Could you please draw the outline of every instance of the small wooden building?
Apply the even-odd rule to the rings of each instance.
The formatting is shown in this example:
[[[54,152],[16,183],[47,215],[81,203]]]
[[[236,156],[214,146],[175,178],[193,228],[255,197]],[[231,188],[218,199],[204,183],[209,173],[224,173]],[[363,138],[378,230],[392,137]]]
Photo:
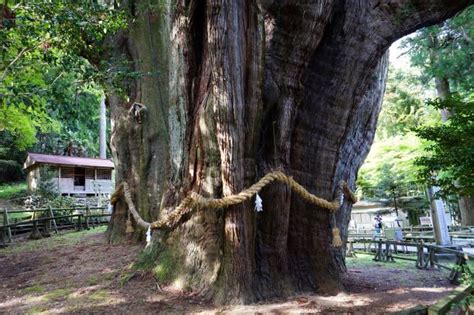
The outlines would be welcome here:
[[[45,155],[47,154],[28,153],[28,157],[24,164],[24,168],[27,172],[28,189],[32,192],[36,190],[41,181],[49,181],[57,188],[59,193],[63,195],[70,195],[79,194],[83,195],[110,194],[113,188],[112,181],[112,170],[115,168],[113,162],[107,159],[77,157],[73,156]]]
[[[353,206],[351,213],[351,218],[349,226],[352,229],[374,229],[374,217],[377,215],[381,215],[384,226],[392,228],[398,226],[397,222],[403,226],[409,226],[408,221],[405,213],[403,209],[399,209],[399,216],[397,217],[396,213],[395,208],[386,206],[385,204],[378,202],[359,201],[358,203]]]

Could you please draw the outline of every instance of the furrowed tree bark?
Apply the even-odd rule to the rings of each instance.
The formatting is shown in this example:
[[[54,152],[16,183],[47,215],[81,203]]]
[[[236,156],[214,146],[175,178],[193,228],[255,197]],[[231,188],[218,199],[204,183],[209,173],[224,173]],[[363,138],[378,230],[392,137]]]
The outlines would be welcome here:
[[[474,223],[474,197],[472,196],[460,196],[459,201],[459,206],[461,214],[461,224],[464,226],[472,226]]]
[[[191,191],[215,198],[238,193],[272,170],[279,169],[292,176],[311,192],[328,199],[334,199],[338,180],[347,180],[353,189],[357,172],[372,142],[385,84],[387,68],[386,50],[393,41],[421,27],[446,19],[468,5],[470,1],[411,1],[409,5],[402,1],[217,1],[136,1],[124,2],[132,20],[128,30],[116,38],[116,55],[124,56],[139,76],[124,82],[127,100],[111,92],[108,97],[114,123],[112,141],[117,170],[117,184],[124,180],[130,184],[134,204],[145,220],[150,221],[167,214]],[[243,303],[305,291],[335,292],[340,289],[339,273],[344,270],[343,250],[331,248],[330,212],[307,204],[282,184],[274,184],[262,190],[264,212],[256,214],[252,200],[226,209],[213,210],[201,209],[171,233],[155,233],[154,246],[160,250],[156,263],[167,276],[166,280],[211,297],[218,303]],[[125,238],[126,205],[121,199],[115,206],[108,232],[112,242]],[[336,223],[346,238],[350,213],[348,202],[337,213]],[[135,102],[146,106],[142,119],[128,113]],[[137,240],[143,237],[144,231],[136,230],[132,237]]]

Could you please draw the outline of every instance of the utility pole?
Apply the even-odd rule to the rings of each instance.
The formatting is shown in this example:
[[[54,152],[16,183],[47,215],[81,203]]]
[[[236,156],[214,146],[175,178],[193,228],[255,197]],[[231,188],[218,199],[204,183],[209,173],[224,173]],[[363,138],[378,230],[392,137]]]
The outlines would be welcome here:
[[[100,116],[99,137],[99,157],[102,159],[106,159],[106,113],[105,96],[102,96],[100,104]]]
[[[392,186],[391,188],[394,204],[395,211],[396,213],[397,218],[399,214],[398,212],[397,199],[396,189],[396,186]]]
[[[396,187],[394,184],[391,188],[393,198],[394,206],[396,214],[396,220],[397,225],[400,229],[401,226],[400,223],[400,219],[398,210],[397,199]]]
[[[441,189],[437,186],[429,186],[427,190],[430,203],[432,221],[436,244],[438,245],[445,246],[451,245],[451,242],[447,225],[445,215],[444,205],[442,200],[435,195]]]

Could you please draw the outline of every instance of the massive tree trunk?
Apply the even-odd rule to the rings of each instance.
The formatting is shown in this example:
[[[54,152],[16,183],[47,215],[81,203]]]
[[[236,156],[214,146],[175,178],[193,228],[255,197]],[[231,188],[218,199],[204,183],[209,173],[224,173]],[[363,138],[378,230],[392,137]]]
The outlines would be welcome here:
[[[474,196],[460,196],[459,201],[459,206],[461,217],[461,224],[464,226],[470,226],[474,225]]]
[[[421,27],[446,19],[467,5],[469,1],[297,1],[151,1],[125,1],[131,17],[129,30],[116,39],[116,55],[126,56],[139,76],[125,84],[128,100],[113,93],[108,95],[113,121],[112,143],[117,170],[116,182],[127,181],[132,191],[133,202],[144,219],[151,221],[166,215],[191,191],[216,198],[237,193],[255,182],[271,170],[281,170],[292,176],[311,192],[327,199],[334,199],[338,180],[346,180],[353,189],[357,172],[372,142],[385,84],[387,68],[386,50],[393,41]],[[171,233],[154,238],[154,247],[161,249],[157,262],[170,278],[221,303],[246,303],[265,298],[288,295],[300,291],[334,292],[340,288],[339,275],[344,268],[343,250],[331,248],[330,214],[303,201],[283,184],[273,184],[262,191],[264,213],[256,213],[250,201],[230,208],[217,210],[201,209]],[[120,199],[116,204],[108,232],[112,242],[125,238],[126,203]],[[337,212],[336,221],[345,238],[351,207],[346,204]],[[145,232],[136,227],[133,238],[142,239]]]

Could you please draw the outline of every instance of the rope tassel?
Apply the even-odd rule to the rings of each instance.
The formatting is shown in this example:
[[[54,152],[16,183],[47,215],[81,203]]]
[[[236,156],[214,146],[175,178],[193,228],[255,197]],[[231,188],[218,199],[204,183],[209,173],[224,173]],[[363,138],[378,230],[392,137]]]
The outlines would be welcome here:
[[[332,231],[333,236],[332,245],[337,248],[342,246],[342,240],[340,235],[340,231],[339,228],[333,228]]]
[[[341,237],[339,228],[337,226],[337,222],[335,213],[332,213],[331,223],[332,231],[332,246],[336,248],[340,248],[341,247],[343,243]],[[341,206],[342,204],[342,199],[341,201]]]
[[[134,230],[131,220],[130,216],[130,212],[128,212],[128,217],[126,223],[126,234],[129,234],[134,232]]]

